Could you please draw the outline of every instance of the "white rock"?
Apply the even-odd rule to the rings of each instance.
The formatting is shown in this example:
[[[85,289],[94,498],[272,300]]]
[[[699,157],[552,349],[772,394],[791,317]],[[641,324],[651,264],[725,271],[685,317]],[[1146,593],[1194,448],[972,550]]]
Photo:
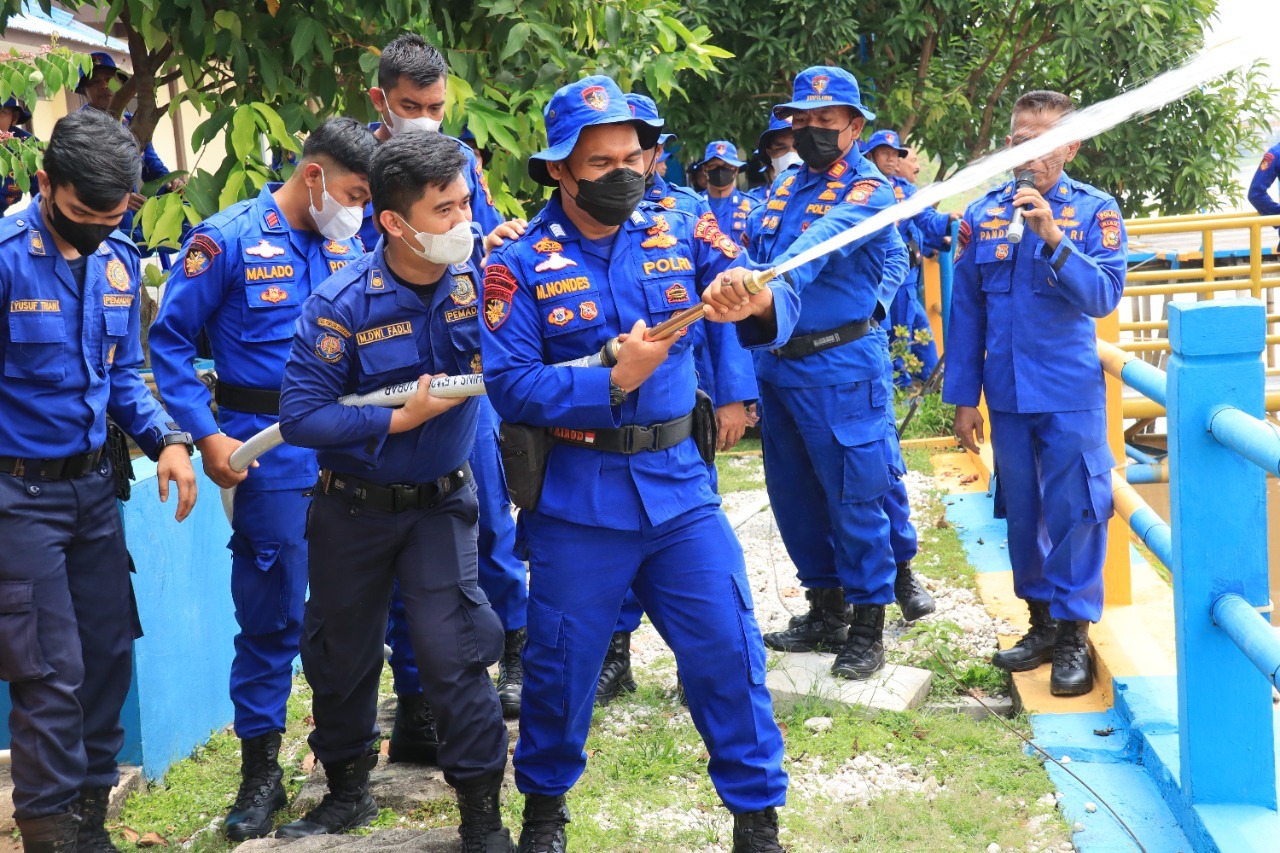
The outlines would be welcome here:
[[[1091,802],[1086,802],[1084,807],[1087,812],[1092,814],[1097,812],[1097,805]]]
[[[1073,825],[1072,829],[1073,833],[1078,833],[1083,832],[1085,828],[1083,823],[1077,821]]]
[[[833,726],[833,719],[829,717],[816,717],[805,720],[805,726],[815,732],[823,732],[831,730]]]
[[[987,846],[986,853],[1002,853],[1002,847],[997,843],[993,842]]]

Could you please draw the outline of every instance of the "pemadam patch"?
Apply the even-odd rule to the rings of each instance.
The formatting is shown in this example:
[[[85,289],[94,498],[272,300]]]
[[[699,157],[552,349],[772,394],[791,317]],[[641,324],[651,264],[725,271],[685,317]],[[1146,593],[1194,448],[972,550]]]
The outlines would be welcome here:
[[[338,335],[326,332],[321,334],[315,339],[314,352],[321,360],[327,363],[336,363],[345,355],[346,344],[343,338]]]
[[[112,258],[107,264],[106,269],[106,277],[109,285],[112,289],[123,292],[129,290],[130,285],[128,273],[122,261],[116,258]]]
[[[212,238],[205,234],[199,234],[194,236],[188,245],[183,261],[183,268],[185,275],[189,278],[193,278],[202,274],[207,270],[216,256],[221,253],[222,249]]]
[[[477,294],[473,279],[469,273],[453,276],[454,285],[450,295],[451,299],[456,306],[465,307],[473,305],[477,300]]]
[[[498,264],[491,264],[485,269],[484,290],[484,317],[486,325],[490,331],[497,331],[505,322],[510,315],[512,298],[518,287],[516,279],[508,267]]]

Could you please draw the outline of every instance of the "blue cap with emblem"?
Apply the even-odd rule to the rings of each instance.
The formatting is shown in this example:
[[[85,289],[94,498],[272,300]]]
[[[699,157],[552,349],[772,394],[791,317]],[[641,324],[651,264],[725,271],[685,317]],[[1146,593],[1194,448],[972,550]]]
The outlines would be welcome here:
[[[741,168],[745,165],[745,161],[738,159],[738,150],[732,142],[727,140],[718,140],[710,142],[707,146],[702,160],[695,164],[695,168],[700,168],[712,159],[719,159],[731,166]]]
[[[908,152],[901,142],[897,132],[890,130],[878,130],[866,142],[861,145],[861,152],[865,154],[880,146],[888,146],[896,150],[900,156],[906,156]]]
[[[625,97],[613,79],[600,75],[594,75],[559,88],[543,112],[548,140],[548,148],[532,155],[528,162],[528,173],[533,180],[545,186],[556,186],[558,182],[551,178],[546,167],[547,162],[565,160],[572,152],[584,127],[609,124],[628,123],[635,125],[641,148],[650,149],[656,146],[662,124],[661,119],[644,119],[633,115]]]
[[[829,106],[848,106],[860,112],[867,121],[873,121],[876,116],[861,103],[859,86],[853,75],[842,68],[831,66],[814,66],[801,71],[794,80],[792,101],[777,105],[773,109],[773,115],[784,118],[797,111],[820,109]]]
[[[655,102],[647,96],[637,93],[630,93],[625,96],[633,116],[642,120],[660,122],[659,127],[663,127],[666,123],[659,115]],[[658,138],[657,144],[665,146],[669,140],[678,137],[673,133],[662,133]]]
[[[12,125],[25,124],[31,120],[32,115],[23,102],[15,97],[8,97],[0,107],[0,109],[7,108],[14,109],[17,113]]]
[[[93,63],[91,70],[87,75],[82,69],[75,91],[78,94],[83,94],[83,89],[87,81],[98,68],[116,69],[116,77],[121,83],[129,80],[129,75],[120,69],[112,56],[105,52],[93,52],[89,54]]]

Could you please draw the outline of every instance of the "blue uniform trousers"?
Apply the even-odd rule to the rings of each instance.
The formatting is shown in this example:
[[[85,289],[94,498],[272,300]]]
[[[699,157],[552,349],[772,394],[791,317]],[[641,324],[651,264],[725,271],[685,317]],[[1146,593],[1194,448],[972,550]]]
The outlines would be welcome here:
[[[502,626],[476,582],[476,537],[477,504],[474,486],[469,483],[432,508],[394,513],[353,505],[339,496],[315,495],[308,524],[310,585],[301,644],[303,667],[313,691],[314,730],[308,741],[322,763],[340,762],[365,754],[377,739],[376,706],[386,620],[393,581],[398,582],[421,679],[432,704],[441,741],[439,763],[451,785],[505,768],[508,738],[495,688],[486,670],[502,654]]]
[[[884,496],[884,509],[890,521],[890,544],[895,564],[907,563],[914,559],[918,551],[918,535],[910,517],[910,506],[906,487],[902,480],[895,480]]]
[[[782,387],[760,380],[760,401],[766,486],[780,533],[804,589],[843,587],[846,601],[853,604],[887,604],[894,601],[893,582],[896,573],[886,495],[904,471],[886,409],[888,393],[883,376],[867,381],[808,388]]]
[[[97,471],[72,480],[38,481],[0,474],[0,671],[0,679],[9,682],[13,793],[16,819],[32,819],[67,811],[77,801],[81,787],[113,786],[118,780],[116,757],[125,739],[119,716],[131,683],[133,639],[141,635],[130,577],[130,566],[109,463],[105,460]]]
[[[708,772],[727,807],[736,814],[783,804],[788,780],[782,767],[783,745],[765,684],[765,657],[740,547],[722,512],[715,505],[705,505],[655,527],[642,518],[640,530],[628,531],[581,525],[536,513],[522,516],[530,559],[529,619],[519,737],[514,757],[517,786],[524,794],[562,795],[577,782],[587,764],[583,747],[590,727],[597,681],[623,597],[631,587],[662,637],[674,651],[694,722],[710,753]]]
[[[487,401],[482,401],[476,440],[470,459],[479,501],[478,568],[479,583],[506,631],[516,631],[526,626],[527,591],[527,573],[524,563],[514,556],[515,527],[499,454],[496,415]],[[397,588],[392,597],[386,641],[393,651],[390,660],[395,692],[399,695],[419,694],[422,689],[415,662],[402,600]]]
[[[230,675],[230,696],[234,706],[235,732],[243,740],[286,729],[286,704],[292,685],[293,661],[297,657],[307,585],[307,547],[305,533],[308,498],[301,490],[240,490],[236,490],[232,535],[229,545],[232,554],[231,591],[239,631],[234,640],[235,652]]]
[[[1021,414],[991,410],[991,438],[1001,495],[1008,523],[1009,550],[1017,597],[1050,602],[1050,614],[1057,619],[1098,621],[1102,613],[1103,595],[1102,571],[1106,549],[1107,521],[1113,513],[1111,479],[1113,457],[1106,443],[1105,408],[1081,411]]]

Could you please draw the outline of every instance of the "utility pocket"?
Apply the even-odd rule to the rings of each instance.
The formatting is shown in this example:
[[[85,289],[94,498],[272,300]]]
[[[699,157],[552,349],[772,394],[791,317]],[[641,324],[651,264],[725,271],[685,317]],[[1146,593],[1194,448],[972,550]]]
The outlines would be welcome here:
[[[559,682],[559,689],[554,691],[525,691],[523,701],[542,709],[562,716],[568,713],[567,693],[565,638],[562,613],[530,601],[527,607],[527,642],[524,654],[525,672],[534,671],[552,676],[545,683],[552,684]],[[598,664],[603,665],[603,656]]]
[[[880,498],[892,485],[889,455],[886,448],[887,421],[880,416],[867,420],[834,425],[833,429],[835,440],[843,449],[843,475],[842,502],[846,504],[862,503]]]
[[[738,615],[743,641],[744,662],[751,685],[759,685],[764,684],[767,672],[763,642],[758,624],[754,614],[754,607],[751,592],[745,574],[736,573],[731,576],[738,609]]]
[[[40,646],[38,631],[38,616],[33,603],[33,583],[26,581],[0,582],[0,680],[11,682],[21,682],[43,678],[53,672],[46,662]]]
[[[1085,519],[1096,523],[1107,521],[1114,513],[1111,472],[1114,466],[1114,457],[1108,445],[1104,444],[1082,453],[1082,459],[1089,505],[1081,511]]]
[[[490,666],[502,656],[504,641],[504,633],[502,625],[484,593],[476,584],[458,584],[462,597],[461,610],[464,627],[459,631],[460,659],[466,662],[475,662]]]
[[[67,360],[63,358],[63,344],[66,340],[66,327],[61,313],[49,312],[11,313],[9,317],[10,342],[4,353],[5,362],[4,371],[6,376],[23,379],[60,380],[65,377]]]

